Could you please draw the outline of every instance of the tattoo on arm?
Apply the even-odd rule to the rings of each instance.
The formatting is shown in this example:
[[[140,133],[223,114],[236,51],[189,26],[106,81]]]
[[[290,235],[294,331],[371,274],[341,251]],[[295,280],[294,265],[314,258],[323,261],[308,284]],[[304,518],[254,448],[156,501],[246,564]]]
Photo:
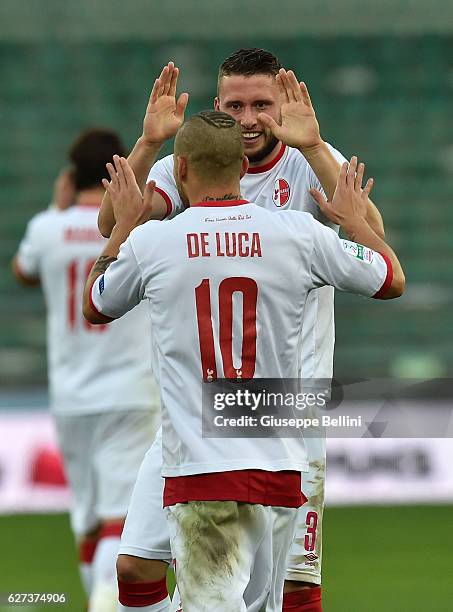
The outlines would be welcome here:
[[[92,269],[92,274],[103,274],[112,263],[118,259],[112,256],[101,255],[97,260]]]

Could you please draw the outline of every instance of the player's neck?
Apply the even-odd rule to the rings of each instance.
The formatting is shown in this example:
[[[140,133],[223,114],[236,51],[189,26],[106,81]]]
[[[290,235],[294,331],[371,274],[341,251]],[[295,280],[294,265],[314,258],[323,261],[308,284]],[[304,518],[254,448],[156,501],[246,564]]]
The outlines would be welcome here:
[[[276,145],[268,155],[262,159],[258,161],[249,161],[249,168],[254,169],[264,167],[271,163],[280,155],[283,145],[281,141],[278,141]]]
[[[193,189],[188,195],[190,205],[201,202],[220,202],[225,201],[226,205],[230,201],[242,200],[239,182],[232,182],[231,184],[227,184],[223,186],[203,187],[202,185],[198,188]]]
[[[100,207],[104,194],[104,188],[94,187],[92,188],[84,189],[78,192],[75,200],[75,204],[79,206],[85,206]]]

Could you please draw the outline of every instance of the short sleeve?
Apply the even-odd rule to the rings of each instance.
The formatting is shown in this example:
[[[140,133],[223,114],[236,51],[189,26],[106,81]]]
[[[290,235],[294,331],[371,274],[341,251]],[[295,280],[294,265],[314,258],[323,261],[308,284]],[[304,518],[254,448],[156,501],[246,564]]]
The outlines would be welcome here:
[[[341,291],[349,292],[369,297],[381,298],[386,292],[392,283],[393,275],[392,265],[388,257],[360,244],[339,238],[333,230],[312,219],[313,230],[312,234],[313,242],[313,249],[311,267],[311,276],[315,287],[326,285],[331,285]]]
[[[141,272],[129,238],[126,242],[121,245],[117,260],[113,262],[102,276],[98,277],[92,286],[90,298],[92,306],[97,312],[113,319],[119,318],[138,304],[144,297],[144,287]]]
[[[151,169],[147,181],[155,180],[156,184],[156,192],[164,198],[167,206],[167,212],[165,219],[173,218],[179,213],[184,211],[185,207],[179,195],[173,175],[173,154],[156,162]]]
[[[25,234],[19,246],[16,261],[21,272],[27,277],[38,277],[40,273],[40,263],[42,254],[43,238],[40,228],[40,214],[30,220],[27,226]]]
[[[309,167],[309,189],[314,188],[318,190],[325,195],[325,193],[318,178],[310,165]],[[330,151],[339,164],[343,164],[347,159],[336,149],[328,143],[326,143]]]

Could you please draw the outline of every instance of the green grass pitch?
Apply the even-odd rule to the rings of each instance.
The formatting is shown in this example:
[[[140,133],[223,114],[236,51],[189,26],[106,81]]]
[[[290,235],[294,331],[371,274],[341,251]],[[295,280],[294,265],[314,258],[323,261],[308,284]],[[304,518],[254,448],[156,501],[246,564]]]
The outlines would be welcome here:
[[[445,612],[453,610],[453,506],[402,506],[394,507],[326,508],[324,523],[324,612],[427,612]],[[85,602],[77,571],[76,555],[66,515],[22,515],[0,517],[1,568],[0,575],[0,593],[15,592],[66,592],[69,598],[67,605],[21,607],[17,605],[0,607],[0,612],[39,612],[43,610],[81,612],[85,611]]]

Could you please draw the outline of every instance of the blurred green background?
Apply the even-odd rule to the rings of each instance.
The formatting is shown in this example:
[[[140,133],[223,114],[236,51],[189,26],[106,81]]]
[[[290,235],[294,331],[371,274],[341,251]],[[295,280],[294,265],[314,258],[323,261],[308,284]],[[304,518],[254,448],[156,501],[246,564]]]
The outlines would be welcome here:
[[[25,290],[15,284],[8,267],[29,218],[50,203],[54,179],[65,164],[68,145],[81,129],[94,124],[116,128],[131,147],[139,134],[151,84],[165,62],[173,59],[181,69],[180,89],[191,92],[189,113],[212,105],[219,62],[238,47],[261,46],[274,52],[308,84],[324,137],[348,157],[355,153],[367,163],[367,174],[376,178],[373,198],[384,216],[389,241],[399,254],[407,275],[407,292],[400,300],[385,304],[337,293],[335,372],[338,377],[399,377],[422,378],[449,376],[453,370],[452,280],[453,130],[453,3],[449,0],[381,0],[377,2],[358,0],[228,0],[167,0],[164,4],[151,0],[1,0],[0,5],[0,264],[0,392],[8,405],[45,404],[46,370],[45,341],[45,306],[39,290]],[[327,508],[325,519],[325,610],[339,612],[450,610],[453,596],[451,579],[451,506],[403,507],[389,508]],[[5,516],[0,519],[1,556],[0,593],[10,589],[67,590],[73,600],[67,609],[79,612],[84,605],[66,516]]]
[[[44,304],[39,290],[29,292],[16,285],[7,269],[29,217],[49,204],[54,179],[66,162],[67,146],[83,126],[102,125],[118,129],[130,147],[138,136],[150,86],[164,63],[172,58],[181,68],[181,89],[191,92],[189,113],[212,106],[218,65],[230,52],[242,46],[261,46],[272,50],[308,84],[324,137],[347,156],[358,154],[367,164],[368,175],[376,177],[374,200],[383,212],[389,241],[395,247],[405,267],[408,284],[407,295],[394,303],[385,305],[351,296],[337,295],[337,338],[335,368],[337,376],[444,376],[453,370],[453,328],[449,311],[453,296],[451,251],[453,223],[450,211],[453,189],[453,27],[453,4],[437,0],[426,7],[421,2],[385,1],[377,3],[292,1],[274,2],[166,2],[164,7],[152,2],[59,2],[55,0],[14,2],[3,0],[0,9],[1,146],[0,153],[1,211],[0,237],[1,279],[0,353],[2,386],[44,385],[46,372]]]

